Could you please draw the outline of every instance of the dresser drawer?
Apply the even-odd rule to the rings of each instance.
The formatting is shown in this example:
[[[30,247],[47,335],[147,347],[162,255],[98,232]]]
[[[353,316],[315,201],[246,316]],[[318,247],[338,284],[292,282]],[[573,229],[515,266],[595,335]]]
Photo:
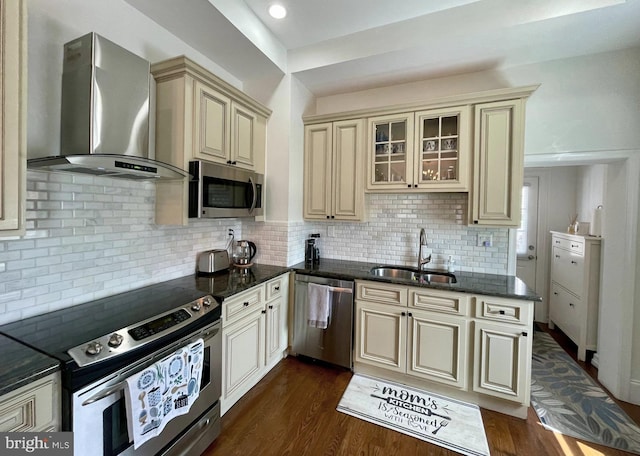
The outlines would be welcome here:
[[[528,325],[533,319],[533,304],[528,301],[514,300],[489,296],[475,296],[475,314],[476,318],[507,323],[523,325]]]
[[[436,312],[466,316],[468,314],[471,295],[467,294],[419,288],[410,288],[408,306],[418,309],[422,309]]]
[[[563,332],[571,339],[577,343],[580,333],[580,321],[585,309],[582,309],[583,304],[580,298],[574,295],[567,289],[555,282],[552,282],[551,288],[549,308],[549,317],[552,322],[558,325]]]
[[[222,304],[222,321],[223,327],[235,322],[254,311],[262,309],[264,302],[265,284],[253,287],[248,290],[224,300]]]
[[[562,237],[553,236],[552,242],[552,246],[561,248],[572,252],[583,257],[584,253],[584,241],[582,240],[571,239]]]
[[[365,300],[371,302],[375,302],[403,306],[407,306],[408,287],[404,286],[399,286],[374,282],[357,282],[356,287],[356,300]]]
[[[581,295],[583,287],[584,267],[584,257],[573,252],[554,246],[552,252],[552,258],[551,279],[579,296]]]

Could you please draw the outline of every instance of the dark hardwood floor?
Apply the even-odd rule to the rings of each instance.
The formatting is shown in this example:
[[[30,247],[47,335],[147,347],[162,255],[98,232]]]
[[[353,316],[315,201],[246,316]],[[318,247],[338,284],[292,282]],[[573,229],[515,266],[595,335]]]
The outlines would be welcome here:
[[[418,455],[451,456],[457,453],[375,425],[336,411],[336,407],[352,375],[348,370],[290,357],[284,360],[222,417],[222,435],[205,451],[204,456],[233,455],[293,455]],[[534,411],[531,407],[526,421],[483,409],[482,414],[491,456],[512,455],[516,456],[593,455],[620,456],[628,453],[574,439],[545,430],[540,424]],[[640,407],[617,401],[638,424],[640,416]],[[558,331],[548,331],[571,353],[571,343]],[[598,372],[591,365],[580,363],[592,376]]]

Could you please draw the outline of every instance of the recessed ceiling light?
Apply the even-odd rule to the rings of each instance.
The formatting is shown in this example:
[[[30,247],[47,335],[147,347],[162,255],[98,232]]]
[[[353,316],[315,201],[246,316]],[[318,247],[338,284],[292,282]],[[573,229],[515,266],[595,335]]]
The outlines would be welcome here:
[[[281,19],[285,17],[287,13],[287,11],[284,6],[283,6],[279,4],[274,4],[269,7],[269,13],[273,18],[277,19]]]

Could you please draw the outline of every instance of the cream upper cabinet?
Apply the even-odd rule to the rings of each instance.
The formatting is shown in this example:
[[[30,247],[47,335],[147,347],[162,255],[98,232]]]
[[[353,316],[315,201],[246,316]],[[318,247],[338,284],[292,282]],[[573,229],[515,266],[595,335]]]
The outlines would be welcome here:
[[[225,163],[230,162],[230,126],[231,100],[202,82],[195,81],[195,93],[194,144],[193,158],[220,162]]]
[[[414,120],[413,112],[373,117],[368,119],[368,171],[367,190],[389,190],[398,191],[413,188]]]
[[[434,109],[415,112],[374,117],[369,118],[369,145],[367,190],[372,191],[467,191],[469,184],[471,143],[470,128],[470,110],[468,106]]]
[[[305,125],[304,181],[304,219],[344,220],[359,221],[364,218],[363,155],[364,120],[357,119],[317,124]]]
[[[473,188],[469,195],[470,223],[476,225],[515,227],[520,226],[524,153],[523,149],[524,131],[524,101],[520,99],[479,104],[474,106],[475,124],[474,131]]]
[[[0,232],[2,236],[24,234],[26,186],[26,117],[27,105],[26,101],[27,67],[26,1],[18,0],[0,0],[0,39],[0,99],[1,103],[0,120],[0,135],[3,139],[0,143]]]
[[[180,57],[153,64],[150,69],[156,81],[156,159],[187,170],[191,160],[204,160],[253,170],[259,173],[265,172],[266,122],[272,112],[260,103],[185,57]],[[156,183],[156,224],[186,225],[188,221],[188,181],[162,181]]]

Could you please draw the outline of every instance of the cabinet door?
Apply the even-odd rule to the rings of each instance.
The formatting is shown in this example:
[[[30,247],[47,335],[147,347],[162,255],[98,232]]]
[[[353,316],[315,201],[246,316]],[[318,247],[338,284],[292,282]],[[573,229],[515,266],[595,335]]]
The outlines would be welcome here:
[[[403,373],[406,371],[406,312],[397,307],[366,302],[356,302],[356,348],[355,361]]]
[[[368,190],[407,190],[414,187],[413,176],[414,132],[414,113],[409,113],[369,118],[368,135],[368,179],[367,186]]]
[[[253,386],[262,373],[265,357],[265,315],[259,311],[253,313],[242,320],[223,329],[222,353],[223,357],[222,408],[226,411],[249,389]]]
[[[428,189],[432,191],[468,191],[470,174],[471,134],[469,125],[470,119],[470,110],[468,106],[424,111],[415,113],[416,129],[414,174],[413,181],[420,188]]]
[[[333,154],[332,165],[333,169],[332,182],[333,186],[332,197],[332,208],[331,217],[340,220],[361,220],[363,215],[363,206],[364,190],[362,177],[363,173],[363,164],[362,159],[364,132],[364,119],[333,122]]]
[[[468,338],[468,320],[464,317],[457,317],[418,311],[411,311],[409,321],[408,363],[407,368],[408,374],[463,389],[467,388]]]
[[[270,365],[277,358],[281,358],[283,352],[287,346],[287,308],[285,300],[281,297],[267,303],[266,316],[266,365]]]
[[[27,79],[26,68],[27,62],[26,45],[26,1],[2,0],[0,4],[0,58],[0,136],[2,140],[0,144],[0,228],[3,236],[24,234],[24,200],[26,196],[26,85]]]
[[[474,382],[473,390],[480,393],[489,395],[528,405],[529,401],[530,385],[529,381],[531,366],[531,341],[532,335],[526,328],[475,321]]]
[[[326,219],[331,212],[332,184],[331,162],[333,138],[333,127],[330,123],[305,126],[304,180],[304,219]]]
[[[482,225],[519,227],[521,213],[521,199],[523,179],[523,153],[524,109],[522,100],[506,101],[475,105],[474,165],[473,170],[473,189],[470,195],[471,200],[469,205],[471,210],[470,219],[473,224]]]
[[[255,146],[254,127],[256,123],[256,114],[243,106],[232,102],[231,107],[231,133],[230,156],[231,164],[250,169],[254,167]]]
[[[229,160],[230,148],[230,99],[196,80],[195,87],[194,150],[194,157],[202,159],[225,163]]]

